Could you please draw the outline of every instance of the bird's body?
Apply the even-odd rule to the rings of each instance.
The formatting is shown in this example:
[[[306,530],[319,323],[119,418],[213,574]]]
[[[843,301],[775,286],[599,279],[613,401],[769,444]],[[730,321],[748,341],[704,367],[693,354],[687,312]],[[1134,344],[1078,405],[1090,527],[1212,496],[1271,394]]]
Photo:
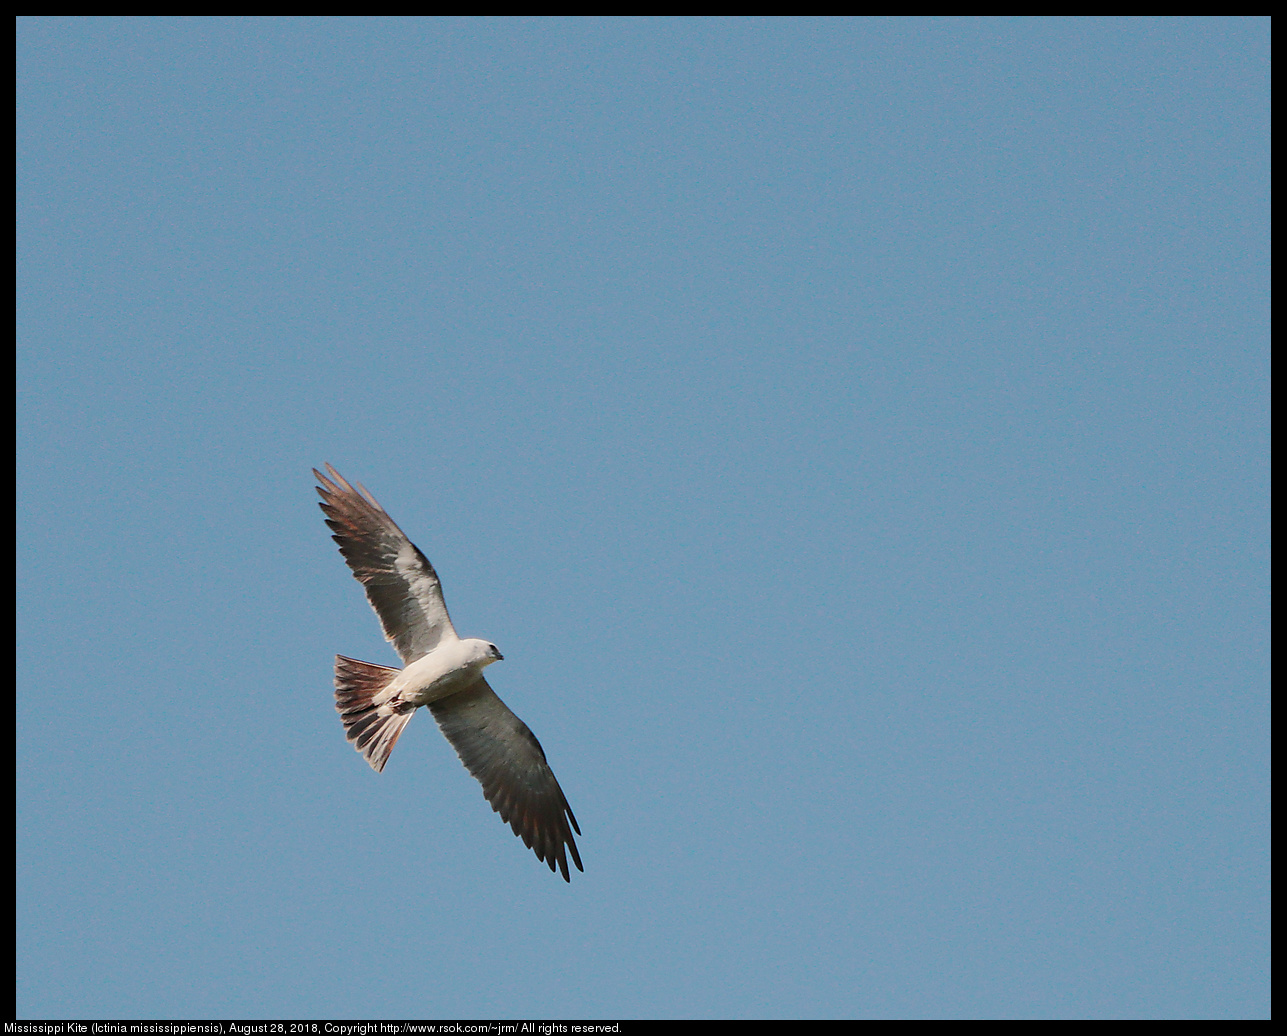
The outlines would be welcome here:
[[[501,657],[489,642],[473,639],[463,640],[454,638],[444,639],[434,651],[415,660],[401,670],[395,670],[397,676],[391,679],[384,689],[383,701],[395,697],[416,706],[426,705],[462,690],[476,679],[482,668]]]
[[[577,868],[583,870],[572,832],[580,830],[537,739],[491,690],[481,670],[503,657],[494,644],[484,640],[459,638],[449,618],[435,569],[360,483],[356,490],[328,464],[329,478],[314,469],[326,521],[347,563],[363,586],[388,638],[405,662],[401,670],[336,655],[335,700],[349,739],[377,772],[382,771],[403,729],[417,708],[427,706],[468,770],[482,783],[485,797],[541,860],[570,880],[565,854],[570,853]]]

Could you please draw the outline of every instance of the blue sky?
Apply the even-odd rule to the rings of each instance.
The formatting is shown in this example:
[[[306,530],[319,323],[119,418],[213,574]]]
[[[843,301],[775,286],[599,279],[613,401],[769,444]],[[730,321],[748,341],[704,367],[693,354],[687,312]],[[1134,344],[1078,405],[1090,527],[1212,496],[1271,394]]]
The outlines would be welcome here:
[[[1269,1004],[1269,31],[1268,20],[493,21],[28,19],[17,22],[17,1009],[19,1016],[663,1017],[1268,1016]],[[539,737],[581,824],[584,872],[565,885],[514,839],[422,711],[379,776],[347,745],[331,699],[333,654],[396,661],[321,521],[309,469],[328,461],[369,488],[438,567],[457,628],[501,646],[491,683]]]

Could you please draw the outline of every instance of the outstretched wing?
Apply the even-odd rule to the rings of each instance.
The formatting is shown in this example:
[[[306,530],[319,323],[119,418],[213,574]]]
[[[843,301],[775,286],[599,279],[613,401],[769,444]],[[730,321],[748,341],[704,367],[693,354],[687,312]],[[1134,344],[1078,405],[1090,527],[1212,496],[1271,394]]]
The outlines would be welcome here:
[[[554,871],[557,864],[566,882],[570,881],[565,846],[578,870],[584,871],[572,832],[580,833],[576,820],[535,736],[493,691],[481,675],[468,689],[428,704],[441,729],[470,773],[481,783],[485,798],[529,848]]]
[[[445,605],[438,576],[428,559],[406,536],[360,482],[356,490],[329,464],[325,465],[330,478],[313,469],[319,484],[320,506],[342,554],[357,579],[362,583],[369,601],[381,621],[385,637],[407,665],[434,649],[443,638],[457,639]]]

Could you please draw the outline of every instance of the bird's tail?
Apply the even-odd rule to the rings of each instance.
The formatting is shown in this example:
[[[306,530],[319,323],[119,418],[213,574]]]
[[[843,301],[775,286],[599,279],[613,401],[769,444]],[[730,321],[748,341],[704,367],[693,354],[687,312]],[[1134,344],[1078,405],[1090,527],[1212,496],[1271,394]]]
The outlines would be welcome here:
[[[335,688],[336,706],[345,727],[347,738],[378,773],[382,771],[390,754],[416,706],[383,693],[400,670],[336,655]]]

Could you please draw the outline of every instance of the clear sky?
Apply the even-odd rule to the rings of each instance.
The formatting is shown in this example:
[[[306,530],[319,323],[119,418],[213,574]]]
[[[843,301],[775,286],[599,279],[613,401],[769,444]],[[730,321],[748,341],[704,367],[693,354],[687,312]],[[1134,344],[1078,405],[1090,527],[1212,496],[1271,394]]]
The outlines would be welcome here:
[[[1269,1009],[1269,24],[1267,20],[26,20],[17,21],[17,1009],[20,1016],[626,1017],[1267,1016]],[[309,469],[328,461],[369,488],[438,567],[457,629],[501,646],[490,682],[539,737],[581,824],[585,874],[556,878],[504,826],[423,711],[377,776],[345,740],[332,700],[333,654],[397,662],[323,525]]]

